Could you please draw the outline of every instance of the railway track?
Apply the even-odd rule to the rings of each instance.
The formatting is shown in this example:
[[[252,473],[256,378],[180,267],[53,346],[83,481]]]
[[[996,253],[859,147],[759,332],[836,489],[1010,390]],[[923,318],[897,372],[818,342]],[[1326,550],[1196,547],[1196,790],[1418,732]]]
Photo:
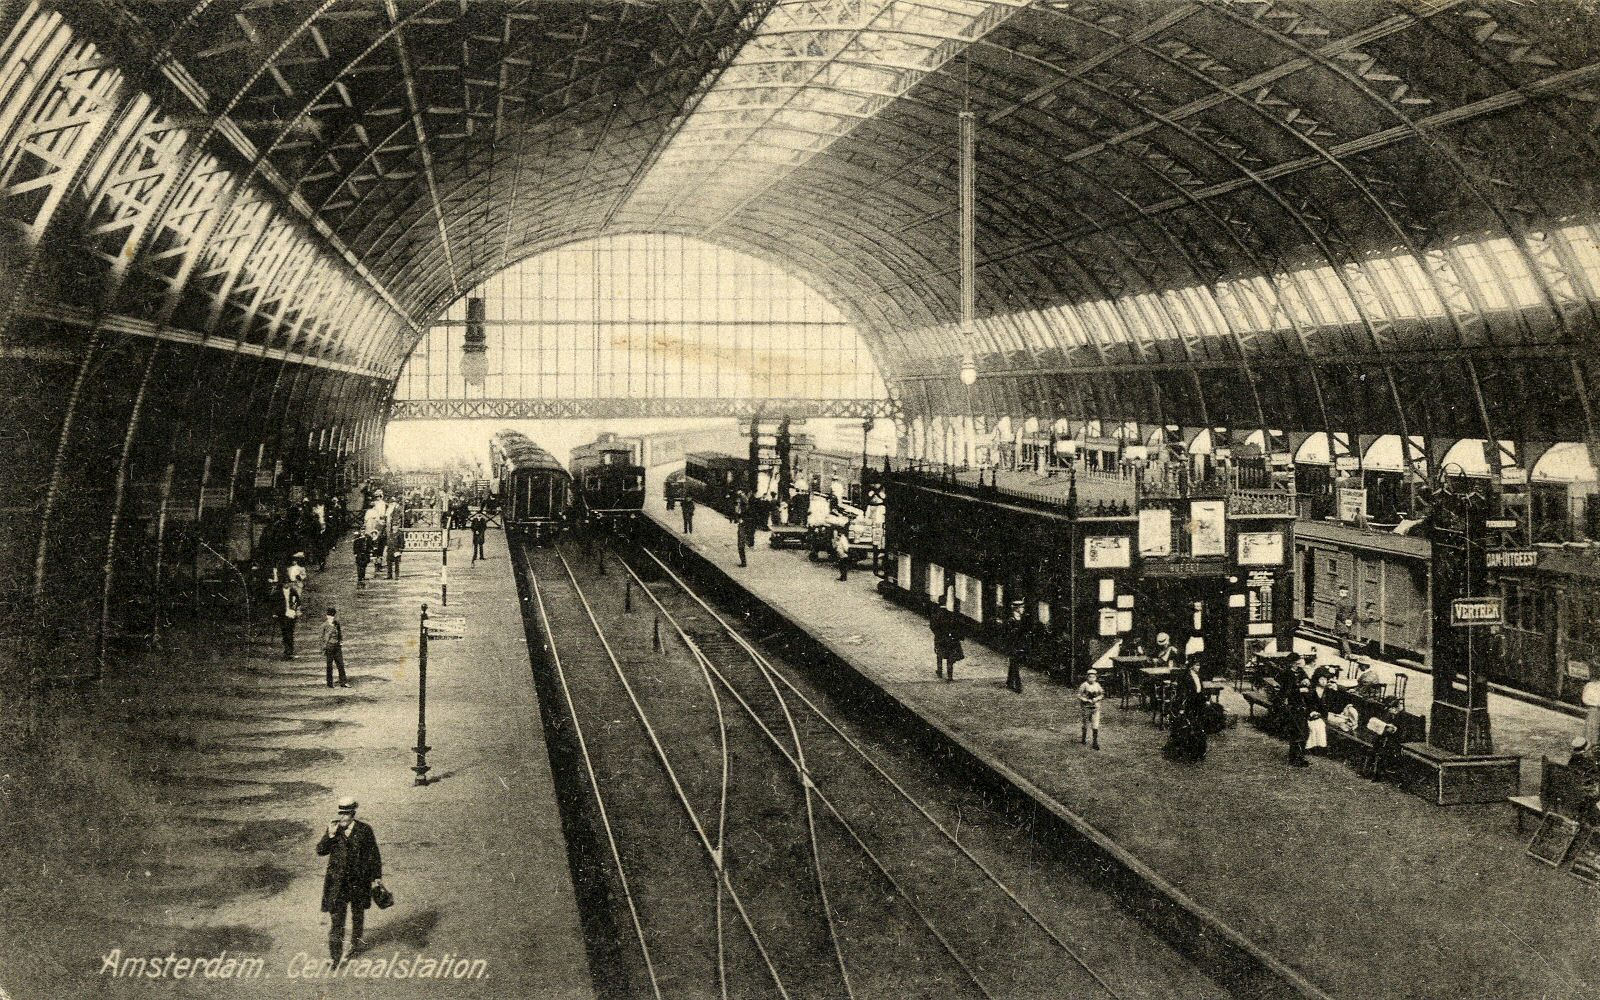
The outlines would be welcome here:
[[[646,550],[618,548],[600,557],[610,569],[601,576],[593,548],[565,545],[522,552],[531,613],[548,645],[544,663],[580,750],[589,824],[596,829],[596,876],[605,878],[624,945],[614,951],[627,970],[607,978],[632,997],[833,997],[1122,998],[1218,996],[1225,991],[1133,918],[1086,872],[1032,843],[1027,830],[907,747],[865,731],[789,665],[769,659],[709,602]]]

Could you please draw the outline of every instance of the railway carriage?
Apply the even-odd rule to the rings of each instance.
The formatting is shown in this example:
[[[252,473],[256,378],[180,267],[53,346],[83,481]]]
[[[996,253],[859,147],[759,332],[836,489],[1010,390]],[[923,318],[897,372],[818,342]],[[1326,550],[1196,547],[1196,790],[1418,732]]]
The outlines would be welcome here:
[[[571,476],[558,460],[518,431],[504,430],[497,433],[491,441],[491,460],[499,485],[500,504],[506,530],[523,532],[536,541],[555,536],[568,527],[575,513],[575,497]]]
[[[740,490],[749,488],[749,460],[719,452],[694,452],[685,456],[683,483],[683,493],[700,505],[712,508],[729,517],[733,516],[735,494]]]
[[[635,518],[642,508],[645,494],[646,469],[638,460],[636,449],[633,443],[612,433],[603,433],[595,441],[572,450],[570,465],[580,507],[586,514],[609,520]]]

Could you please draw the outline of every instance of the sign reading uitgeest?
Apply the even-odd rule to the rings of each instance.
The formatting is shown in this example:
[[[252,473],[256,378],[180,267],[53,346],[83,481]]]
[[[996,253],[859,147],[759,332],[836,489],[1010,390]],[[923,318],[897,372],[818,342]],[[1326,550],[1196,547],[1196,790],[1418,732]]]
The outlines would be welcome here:
[[[1487,597],[1459,598],[1451,601],[1451,626],[1496,625],[1503,624],[1503,606],[1502,597]]]
[[[1505,549],[1501,550],[1489,550],[1486,554],[1486,567],[1492,569],[1519,568],[1529,568],[1536,567],[1538,563],[1538,552],[1534,550],[1520,550]]]

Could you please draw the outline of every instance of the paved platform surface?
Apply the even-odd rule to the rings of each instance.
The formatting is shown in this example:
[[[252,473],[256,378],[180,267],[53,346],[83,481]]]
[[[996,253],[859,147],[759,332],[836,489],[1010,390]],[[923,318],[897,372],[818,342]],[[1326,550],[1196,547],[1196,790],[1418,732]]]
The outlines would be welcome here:
[[[500,532],[490,532],[488,559],[473,567],[466,537],[451,554],[450,607],[438,608],[438,553],[408,552],[400,581],[377,579],[358,591],[347,536],[324,572],[311,571],[296,658],[283,660],[275,624],[180,626],[151,654],[128,657],[97,690],[57,698],[36,760],[7,760],[0,799],[8,834],[0,845],[0,861],[14,878],[0,878],[0,993],[19,1000],[65,997],[438,997],[589,999],[593,993],[509,558]],[[325,862],[313,849],[342,794],[356,795],[378,838],[395,908],[368,911],[367,951],[347,968],[370,978],[310,979],[295,977],[326,957],[327,918],[318,911]],[[436,613],[467,618],[465,640],[430,643],[428,717],[434,784],[413,786],[417,680],[417,614],[423,601]],[[248,979],[120,978],[108,974],[106,957],[213,957],[262,960],[262,975]],[[327,689],[316,629],[329,602],[340,609],[351,689]],[[395,956],[411,962],[483,960],[484,979],[393,978]],[[377,978],[377,961],[388,961],[391,978]]]
[[[842,584],[833,566],[809,563],[804,553],[770,550],[762,535],[746,569],[737,566],[732,525],[714,512],[701,512],[687,544],[724,567],[735,580],[816,636],[895,697],[960,734],[982,753],[1009,766],[1065,807],[1113,839],[1205,908],[1335,996],[1431,998],[1600,997],[1600,891],[1527,858],[1508,805],[1437,808],[1390,785],[1370,782],[1339,761],[1315,758],[1310,769],[1289,768],[1282,743],[1242,723],[1213,738],[1203,764],[1168,763],[1158,752],[1167,735],[1140,712],[1108,708],[1099,753],[1081,745],[1070,689],[1031,673],[1020,697],[1003,688],[1003,658],[972,641],[955,683],[935,680],[926,620],[877,596],[871,572],[855,572]],[[682,521],[652,496],[646,509],[676,533]],[[1427,699],[1426,680],[1414,682],[1412,703]],[[1540,727],[1506,725],[1502,734],[1532,733]],[[1230,690],[1230,707],[1244,707]]]

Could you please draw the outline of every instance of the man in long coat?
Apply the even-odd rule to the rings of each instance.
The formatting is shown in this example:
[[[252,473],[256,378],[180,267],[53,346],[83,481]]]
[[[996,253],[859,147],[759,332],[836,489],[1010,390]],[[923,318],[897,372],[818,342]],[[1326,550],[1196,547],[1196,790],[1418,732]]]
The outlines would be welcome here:
[[[331,915],[328,941],[330,958],[336,965],[342,960],[346,912],[351,916],[351,955],[362,949],[365,911],[371,906],[373,885],[382,881],[382,861],[375,835],[370,825],[355,819],[357,804],[355,798],[340,799],[337,818],[331,822],[316,847],[316,854],[329,858],[323,889],[321,910]]]

